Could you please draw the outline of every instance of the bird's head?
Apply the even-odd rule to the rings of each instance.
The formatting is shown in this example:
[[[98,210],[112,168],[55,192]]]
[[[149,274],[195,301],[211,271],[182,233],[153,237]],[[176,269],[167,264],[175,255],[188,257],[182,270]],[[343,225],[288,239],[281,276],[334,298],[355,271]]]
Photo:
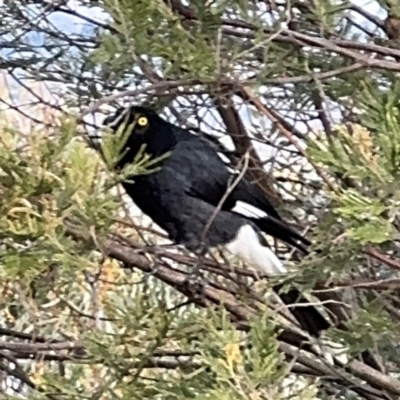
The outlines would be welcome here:
[[[115,132],[122,128],[125,133],[127,128],[130,131],[125,145],[123,151],[128,151],[124,161],[131,162],[144,144],[145,146],[144,151],[154,157],[158,157],[172,150],[175,143],[174,134],[172,127],[169,123],[161,118],[153,109],[140,106],[131,106],[127,108],[120,108],[113,114],[103,120],[103,125],[108,127]]]
[[[144,107],[136,106],[132,106],[127,108],[118,108],[115,113],[109,116],[103,120],[103,125],[108,127],[115,131],[119,129],[124,123],[125,127],[132,130],[131,135],[143,135],[148,131],[155,128],[159,123],[161,119],[154,110]]]

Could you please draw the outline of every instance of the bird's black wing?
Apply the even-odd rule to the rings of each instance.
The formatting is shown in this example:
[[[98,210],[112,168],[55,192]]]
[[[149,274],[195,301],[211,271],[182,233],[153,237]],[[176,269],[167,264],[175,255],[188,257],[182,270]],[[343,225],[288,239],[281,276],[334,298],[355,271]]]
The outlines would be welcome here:
[[[186,189],[187,194],[200,199],[214,206],[218,205],[225,194],[229,186],[233,184],[238,175],[230,171],[214,149],[204,140],[193,135],[190,135],[179,141],[167,163],[186,177],[187,182]],[[221,210],[234,213],[252,221],[265,233],[285,242],[305,252],[305,245],[309,245],[309,241],[300,235],[283,222],[278,213],[258,187],[248,182],[245,178],[241,178],[223,204]]]
[[[190,170],[191,190],[192,194],[201,197],[215,206],[220,200],[229,185],[237,178],[237,174],[230,171],[213,147],[203,139],[191,134],[184,136],[185,140],[179,141],[174,151],[174,155],[177,161],[189,165]],[[235,202],[240,201],[245,202],[259,209],[270,216],[276,219],[281,219],[278,213],[273,206],[261,191],[256,186],[251,184],[243,177],[235,187],[230,196],[225,203],[224,209],[231,210],[235,207]]]
[[[138,178],[133,182],[124,182],[123,185],[127,193],[139,208],[164,230],[175,243],[184,244],[187,249],[195,251],[201,248],[204,238],[207,246],[212,247],[229,243],[235,239],[238,232],[245,222],[240,216],[222,210],[214,216],[215,206],[197,197],[189,195],[190,182],[187,178],[189,171],[176,163],[179,158],[171,156],[157,172],[143,176],[142,179]],[[208,222],[214,217],[214,223],[204,232]]]
[[[214,150],[199,138],[186,136],[186,140],[179,141],[172,154],[167,160],[165,166],[176,174],[174,181],[179,176],[179,187],[189,196],[216,207],[225,193],[232,176],[225,164]],[[231,212],[238,201],[245,202],[255,207],[260,207],[266,213],[277,215],[276,211],[269,202],[258,189],[243,178],[238,184],[222,208],[221,214],[226,217],[226,211],[230,211],[231,219],[237,218],[236,213]],[[314,306],[302,304],[301,307],[292,307],[292,311],[303,327],[314,336],[319,336],[321,332],[327,329],[330,325]],[[261,222],[265,224],[268,229],[261,229],[267,233],[274,232],[273,236],[288,242],[292,239],[293,231],[285,226],[278,214],[278,218],[262,218]],[[282,287],[278,285],[272,288],[278,293],[285,304],[290,305],[297,302],[303,303],[307,302],[296,288],[290,289],[288,293],[280,293]],[[193,214],[203,214],[200,209],[196,213],[195,209]]]

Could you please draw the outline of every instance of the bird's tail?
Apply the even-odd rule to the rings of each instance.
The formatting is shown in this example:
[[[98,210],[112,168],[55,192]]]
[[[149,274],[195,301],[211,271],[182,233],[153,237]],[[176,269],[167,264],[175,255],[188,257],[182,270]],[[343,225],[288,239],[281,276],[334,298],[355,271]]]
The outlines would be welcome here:
[[[294,287],[290,288],[288,292],[281,292],[283,284],[273,286],[273,289],[287,306],[290,306],[290,310],[297,320],[302,328],[315,338],[320,338],[322,333],[328,329],[331,325],[318,309],[313,304],[305,305],[310,302],[304,297],[298,289]],[[382,370],[374,355],[368,350],[364,350],[361,354],[362,359],[365,364],[378,371]],[[336,351],[332,351],[331,347],[324,346],[321,350],[325,351],[325,358],[332,360],[332,357],[337,357]],[[298,307],[294,306],[299,303]],[[307,345],[302,347],[306,348]]]
[[[258,228],[266,234],[276,238],[294,247],[299,250],[304,254],[308,254],[307,247],[311,245],[311,242],[306,238],[294,230],[281,220],[271,217],[266,218],[256,218],[252,219],[252,222],[257,225]]]
[[[275,285],[273,289],[280,297],[286,305],[292,305],[291,311],[304,329],[314,337],[319,337],[322,331],[326,330],[330,327],[330,323],[325,318],[315,307],[314,305],[305,305],[310,302],[305,298],[297,288],[293,287],[286,293],[280,291],[284,285]],[[292,306],[295,304],[300,304],[299,307]]]
[[[327,330],[331,325],[321,312],[313,305],[309,304],[309,300],[307,300],[297,288],[291,287],[287,293],[281,292],[283,285],[275,285],[273,289],[287,306],[290,306],[290,310],[303,328],[311,335],[316,338],[319,338],[323,332]],[[271,218],[272,219],[264,219],[254,220],[254,223],[264,232],[275,237],[300,250],[305,254],[309,254],[307,247],[311,245],[310,241],[296,232],[282,221]],[[374,356],[369,350],[364,350],[361,355],[364,363],[377,371],[381,371],[381,368]],[[319,253],[320,249],[315,251]]]

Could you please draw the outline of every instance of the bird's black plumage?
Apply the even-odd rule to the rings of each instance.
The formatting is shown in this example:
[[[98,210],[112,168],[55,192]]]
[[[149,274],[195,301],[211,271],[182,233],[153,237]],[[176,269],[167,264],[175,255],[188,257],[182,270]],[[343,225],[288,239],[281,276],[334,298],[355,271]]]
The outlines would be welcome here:
[[[132,129],[126,144],[126,153],[117,166],[121,168],[134,160],[135,156],[145,143],[145,152],[156,158],[167,153],[170,154],[159,163],[159,170],[155,173],[134,177],[134,183],[125,182],[123,185],[127,193],[141,210],[169,234],[172,240],[194,250],[199,247],[204,229],[226,191],[232,176],[227,167],[209,143],[185,130],[162,119],[151,109],[136,106],[127,109],[121,108],[114,114],[104,120],[103,124],[115,130],[123,124]],[[246,179],[242,179],[230,194],[215,217],[207,236],[207,245],[212,246],[226,243],[233,239],[237,232],[244,223],[249,223],[256,228],[305,252],[310,242],[284,223],[278,213],[258,188],[250,183]],[[316,336],[329,327],[329,323],[325,319],[314,307],[304,306],[291,310],[303,327]],[[250,217],[245,218],[241,215],[233,211],[238,201],[252,205],[266,214],[264,218]],[[294,288],[287,293],[279,295],[287,305],[297,301],[306,302],[298,290]],[[145,118],[143,127],[138,124],[141,117]],[[273,288],[278,292],[280,287]]]
[[[124,149],[124,154],[116,168],[122,168],[133,161],[144,144],[146,152],[154,158],[167,155],[159,161],[157,172],[135,176],[133,182],[124,182],[123,185],[127,193],[141,210],[166,231],[174,242],[184,244],[189,250],[197,250],[202,243],[204,228],[213,216],[214,219],[208,230],[206,245],[211,247],[232,241],[244,225],[254,229],[262,248],[267,245],[260,233],[263,232],[285,242],[306,253],[310,242],[287,225],[257,186],[253,185],[245,179],[240,180],[223,203],[218,213],[214,213],[232,180],[232,174],[213,148],[208,142],[184,129],[165,121],[153,110],[143,107],[134,106],[126,109],[121,108],[114,114],[104,120],[103,124],[116,130],[123,124],[131,130]],[[301,303],[301,307],[291,307],[292,312],[302,327],[312,335],[317,337],[331,325],[314,306],[304,304],[308,302],[295,287],[284,293],[280,293],[281,286],[273,287],[285,304]],[[263,215],[252,215],[252,210],[246,215],[236,211],[236,206],[241,202],[260,210]],[[379,366],[369,352],[365,351],[362,355],[365,362],[372,367],[379,370]]]
[[[168,152],[172,153],[162,162],[162,169],[154,174],[136,177],[134,185],[124,184],[125,188],[139,208],[170,234],[172,240],[195,247],[193,241],[199,240],[200,225],[205,224],[220,202],[233,178],[232,174],[218,155],[208,142],[184,129],[169,123],[158,116],[154,111],[140,107],[132,107],[128,112],[121,108],[111,117],[105,119],[104,124],[109,126],[113,121],[124,122],[131,126],[136,116],[144,115],[149,121],[148,127],[142,128],[136,126],[135,133],[130,136],[126,145],[130,149],[118,166],[122,167],[133,160],[133,155],[139,151],[142,145],[146,145],[145,152],[156,158]],[[251,184],[245,179],[241,179],[224,202],[212,228],[209,233],[208,240],[210,246],[222,244],[228,239],[229,234],[242,224],[243,216],[234,211],[237,201],[248,204],[266,213],[263,218],[247,216],[246,220],[252,222],[263,232],[287,243],[305,252],[309,241],[285,224],[275,209],[257,186]],[[223,230],[221,224],[228,224],[229,230]],[[192,237],[196,229],[196,238]]]

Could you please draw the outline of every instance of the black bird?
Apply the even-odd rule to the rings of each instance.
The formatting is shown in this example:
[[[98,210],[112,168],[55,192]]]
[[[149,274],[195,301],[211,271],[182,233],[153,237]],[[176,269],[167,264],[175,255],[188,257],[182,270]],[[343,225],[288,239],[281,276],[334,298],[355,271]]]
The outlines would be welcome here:
[[[159,163],[159,170],[151,174],[135,176],[134,183],[123,183],[125,190],[140,209],[169,234],[171,240],[195,251],[201,247],[204,230],[208,222],[213,218],[205,239],[207,247],[225,245],[227,249],[263,273],[270,275],[285,273],[287,269],[269,247],[261,233],[262,232],[281,240],[305,252],[310,242],[287,225],[260,190],[245,179],[238,181],[216,215],[213,215],[229,186],[233,184],[238,175],[229,170],[218,154],[208,142],[186,130],[165,121],[152,110],[141,107],[131,107],[129,111],[121,108],[112,116],[105,119],[103,124],[117,128],[122,122],[134,127],[126,143],[126,153],[116,167],[121,168],[132,161],[144,144],[146,152],[155,158],[171,153]]]
[[[165,121],[152,109],[136,106],[121,108],[104,120],[103,124],[115,131],[122,126],[133,131],[129,135],[121,158],[116,167],[120,169],[133,161],[145,144],[145,152],[155,158],[168,154],[158,164],[159,169],[155,172],[134,177],[133,182],[123,182],[124,188],[135,204],[157,224],[167,232],[171,240],[193,251],[201,249],[204,230],[212,217],[213,219],[206,236],[206,246],[211,247],[222,245],[253,267],[270,276],[285,273],[287,269],[270,248],[262,235],[262,232],[280,240],[306,253],[310,242],[291,228],[282,219],[272,205],[259,189],[244,178],[240,180],[227,197],[216,216],[215,211],[236,175],[230,171],[218,154],[208,142],[184,129]],[[303,306],[291,309],[303,328],[316,337],[329,327],[329,322],[312,306]],[[297,289],[293,288],[287,293],[280,294],[281,299],[287,304],[306,301]],[[281,286],[274,286],[275,291],[279,292]]]
[[[183,129],[164,120],[152,109],[136,106],[127,108],[120,108],[112,115],[104,119],[103,124],[116,131],[120,128],[131,129],[124,147],[121,158],[115,168],[120,169],[133,162],[137,154],[145,147],[145,152],[154,158],[167,155],[159,161],[155,172],[134,177],[133,181],[126,181],[122,183],[127,193],[140,209],[167,232],[172,241],[194,251],[198,250],[203,246],[204,232],[208,226],[205,244],[208,248],[224,244],[228,250],[242,258],[249,265],[270,276],[285,273],[287,269],[269,247],[262,233],[272,236],[296,248],[306,255],[310,241],[295,231],[285,223],[269,201],[257,187],[243,178],[233,187],[228,196],[224,197],[231,183],[239,176],[228,168],[217,152],[207,141]],[[277,285],[273,287],[285,304],[301,303],[300,307],[291,307],[291,311],[303,328],[314,337],[319,337],[321,333],[329,328],[330,324],[318,310],[311,305],[305,305],[307,301],[296,288],[292,288],[286,293],[280,293],[281,286]],[[363,351],[362,356],[365,363],[378,370],[380,366],[369,351]],[[297,345],[305,343],[289,335],[282,339]]]

